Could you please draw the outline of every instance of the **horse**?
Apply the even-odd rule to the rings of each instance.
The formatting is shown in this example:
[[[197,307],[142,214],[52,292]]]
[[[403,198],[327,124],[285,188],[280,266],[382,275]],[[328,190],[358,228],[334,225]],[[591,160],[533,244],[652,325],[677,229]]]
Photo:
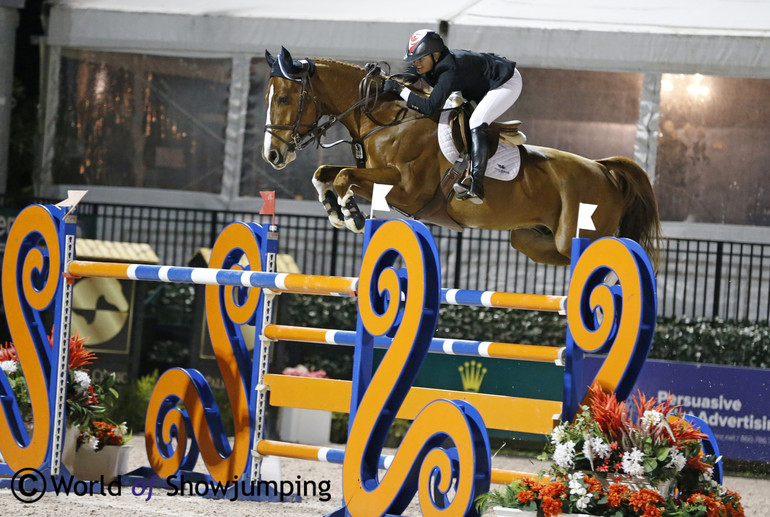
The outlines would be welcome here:
[[[593,215],[594,230],[581,230],[580,236],[594,240],[609,235],[637,240],[657,265],[660,231],[660,223],[655,196],[647,173],[632,160],[618,156],[594,160],[560,150],[526,144],[518,146],[521,162],[518,175],[511,181],[484,178],[486,195],[480,205],[453,198],[446,200],[440,188],[443,172],[452,165],[441,152],[437,138],[438,118],[427,117],[408,109],[400,98],[391,93],[383,94],[378,81],[370,81],[374,66],[361,66],[326,58],[294,60],[284,47],[277,57],[264,53],[271,72],[266,88],[266,128],[262,156],[277,171],[295,159],[297,151],[320,139],[331,124],[341,123],[349,132],[356,165],[322,165],[314,172],[312,180],[333,226],[363,232],[364,217],[353,196],[371,201],[374,183],[392,185],[386,202],[405,215],[460,231],[464,228],[510,230],[510,244],[535,262],[558,265],[570,264],[572,238],[576,235],[580,202],[598,205]],[[439,210],[432,209],[437,198],[444,203]]]

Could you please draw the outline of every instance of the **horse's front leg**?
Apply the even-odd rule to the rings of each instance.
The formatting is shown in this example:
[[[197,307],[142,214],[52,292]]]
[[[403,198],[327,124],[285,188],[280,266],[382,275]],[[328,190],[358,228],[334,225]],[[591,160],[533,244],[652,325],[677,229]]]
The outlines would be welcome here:
[[[374,184],[389,184],[398,187],[401,175],[396,169],[390,167],[369,169],[349,167],[341,170],[337,175],[334,181],[334,187],[339,197],[338,202],[344,217],[345,224],[352,232],[363,233],[366,216],[362,213],[355,200],[353,195],[359,195],[366,198],[371,199]]]
[[[338,200],[338,196],[334,189],[334,182],[337,175],[346,166],[321,165],[315,172],[312,179],[312,182],[319,195],[319,200],[323,205],[326,211],[331,224],[337,228],[345,228],[346,226],[342,210]]]

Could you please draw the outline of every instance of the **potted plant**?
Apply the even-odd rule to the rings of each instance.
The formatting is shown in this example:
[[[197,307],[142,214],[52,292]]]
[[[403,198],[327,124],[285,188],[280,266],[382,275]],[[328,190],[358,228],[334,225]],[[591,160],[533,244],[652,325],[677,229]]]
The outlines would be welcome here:
[[[91,420],[86,429],[82,430],[77,440],[78,444],[73,473],[77,478],[85,480],[103,480],[106,484],[127,471],[127,465],[130,448],[128,444],[131,440],[132,436],[125,423],[117,424],[107,421]]]
[[[82,431],[88,431],[93,421],[103,419],[108,409],[119,396],[115,388],[115,374],[110,372],[105,374],[101,382],[94,382],[87,366],[92,365],[97,355],[84,346],[88,338],[76,333],[70,337],[68,356],[68,381],[65,412],[67,425],[62,452],[62,462],[69,471],[73,472],[78,439]],[[0,349],[0,367],[6,376],[16,399],[22,418],[29,428],[33,425],[31,403],[25,378],[13,343],[5,343]],[[53,337],[49,335],[49,344],[53,345]]]
[[[478,501],[479,512],[492,508],[500,515],[526,515],[547,517],[572,514],[616,517],[635,516],[651,517],[670,516],[743,516],[743,511],[738,494],[725,489],[712,479],[713,464],[720,459],[702,455],[701,440],[706,436],[681,416],[680,407],[667,402],[661,403],[640,393],[633,398],[633,409],[596,385],[590,390],[590,405],[583,406],[572,422],[561,422],[551,433],[540,459],[553,461],[549,475],[517,480],[502,489],[481,496]]]

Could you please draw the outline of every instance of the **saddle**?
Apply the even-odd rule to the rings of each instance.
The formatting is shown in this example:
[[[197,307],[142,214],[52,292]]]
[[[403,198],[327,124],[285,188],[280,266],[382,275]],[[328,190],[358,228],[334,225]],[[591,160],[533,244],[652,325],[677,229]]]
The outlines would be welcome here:
[[[469,154],[470,144],[470,130],[469,121],[475,104],[464,99],[459,93],[455,92],[449,99],[452,108],[449,119],[454,143],[461,155]],[[522,122],[517,120],[501,122],[493,122],[489,125],[488,140],[489,157],[491,158],[495,153],[501,140],[513,146],[521,145],[526,142],[526,135],[519,130]]]
[[[446,170],[438,187],[429,203],[412,216],[416,219],[443,226],[461,232],[463,228],[450,218],[446,209],[448,203],[455,192],[453,186],[470,173],[470,148],[471,136],[469,120],[475,105],[465,100],[459,93],[455,92],[450,96],[449,101],[451,108],[449,119],[453,142],[461,157],[450,167]],[[513,146],[523,145],[526,141],[526,135],[520,131],[521,121],[516,120],[503,122],[494,122],[489,125],[488,138],[489,158],[495,154],[501,141]]]

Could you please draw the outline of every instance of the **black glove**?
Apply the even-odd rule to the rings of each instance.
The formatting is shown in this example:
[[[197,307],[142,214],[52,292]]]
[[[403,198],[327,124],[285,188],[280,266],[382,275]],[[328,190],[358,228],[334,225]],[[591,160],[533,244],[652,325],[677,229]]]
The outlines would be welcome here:
[[[403,88],[404,87],[400,83],[392,79],[386,79],[383,84],[383,92],[393,92],[399,95]]]

